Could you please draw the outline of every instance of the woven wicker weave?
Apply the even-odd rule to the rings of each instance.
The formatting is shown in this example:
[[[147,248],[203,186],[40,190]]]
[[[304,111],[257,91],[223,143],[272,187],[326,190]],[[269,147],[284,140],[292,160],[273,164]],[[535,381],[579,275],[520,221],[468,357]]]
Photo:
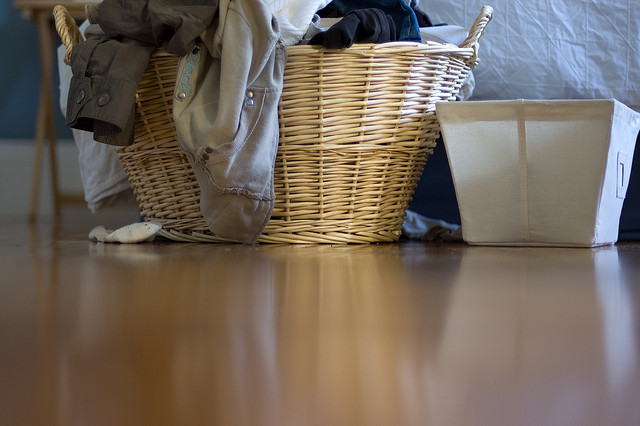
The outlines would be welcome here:
[[[289,46],[282,94],[279,106],[280,137],[275,167],[275,208],[259,242],[270,243],[365,243],[398,241],[405,214],[428,157],[433,151],[440,130],[435,114],[435,103],[454,99],[469,72],[476,64],[478,42],[493,14],[492,9],[485,5],[461,47],[434,43],[408,43],[398,42],[373,45],[356,45],[348,49],[332,50],[314,46]],[[138,88],[135,137],[133,145],[116,148],[136,197],[144,220],[163,223],[161,235],[176,241],[222,241],[209,231],[199,210],[199,187],[186,157],[179,148],[172,116],[172,103],[178,58],[158,50],[153,56]],[[77,40],[75,23],[67,17],[63,7],[57,6],[54,11],[58,33],[70,52]]]

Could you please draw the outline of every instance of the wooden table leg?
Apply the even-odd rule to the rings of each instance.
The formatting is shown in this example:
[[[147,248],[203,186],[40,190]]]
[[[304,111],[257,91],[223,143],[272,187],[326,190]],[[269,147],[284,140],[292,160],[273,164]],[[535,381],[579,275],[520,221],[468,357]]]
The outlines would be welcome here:
[[[48,144],[50,171],[50,180],[51,184],[54,212],[57,216],[60,212],[58,188],[57,162],[55,152],[56,141],[52,110],[52,81],[53,43],[51,35],[50,18],[46,12],[37,11],[34,18],[37,26],[39,41],[41,76],[40,95],[36,127],[34,165],[30,212],[30,219],[34,220],[37,214],[41,176],[42,157],[45,139],[48,139]]]
[[[34,17],[38,32],[41,68],[41,85],[36,128],[35,143],[34,166],[32,177],[31,200],[29,214],[30,220],[34,221],[37,215],[41,180],[42,180],[43,153],[45,140],[48,144],[49,164],[50,173],[49,177],[52,193],[54,215],[59,216],[62,203],[84,203],[83,194],[62,194],[59,187],[58,170],[56,151],[56,132],[54,118],[55,111],[52,78],[55,47],[52,36],[53,29],[51,12],[47,10],[37,10]]]

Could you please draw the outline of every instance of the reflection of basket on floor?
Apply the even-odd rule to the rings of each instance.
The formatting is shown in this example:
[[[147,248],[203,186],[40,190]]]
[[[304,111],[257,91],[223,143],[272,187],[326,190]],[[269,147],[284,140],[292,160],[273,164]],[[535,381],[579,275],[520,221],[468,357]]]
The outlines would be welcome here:
[[[279,107],[280,137],[275,168],[276,203],[273,213],[259,241],[277,243],[359,243],[396,241],[399,237],[405,213],[427,158],[432,151],[439,133],[439,126],[435,116],[435,102],[453,100],[476,61],[478,42],[493,14],[491,7],[484,7],[461,47],[430,42],[426,44],[398,42],[375,45],[356,45],[347,49],[333,50],[312,46],[289,46],[282,98]],[[219,241],[208,230],[199,210],[199,188],[187,159],[179,147],[172,117],[172,101],[176,75],[177,57],[158,50],[153,56],[138,88],[135,139],[132,145],[118,148],[118,153],[137,198],[143,219],[163,223],[163,236],[180,241]],[[58,32],[69,52],[80,39],[76,25],[60,5],[54,11]]]

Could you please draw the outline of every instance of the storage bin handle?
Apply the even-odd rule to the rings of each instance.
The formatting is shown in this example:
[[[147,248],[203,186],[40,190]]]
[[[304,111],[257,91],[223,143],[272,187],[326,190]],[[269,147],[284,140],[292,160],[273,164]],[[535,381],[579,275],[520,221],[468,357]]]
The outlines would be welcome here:
[[[56,5],[53,9],[53,13],[55,22],[55,27],[58,34],[66,48],[66,53],[64,59],[65,64],[70,65],[70,58],[73,47],[81,42],[83,38],[75,21],[64,6],[60,5]]]
[[[466,39],[462,43],[459,47],[464,48],[472,48],[474,52],[473,56],[466,63],[472,68],[474,68],[478,61],[478,55],[479,41],[483,34],[487,25],[493,19],[493,9],[491,6],[485,5],[475,20]]]

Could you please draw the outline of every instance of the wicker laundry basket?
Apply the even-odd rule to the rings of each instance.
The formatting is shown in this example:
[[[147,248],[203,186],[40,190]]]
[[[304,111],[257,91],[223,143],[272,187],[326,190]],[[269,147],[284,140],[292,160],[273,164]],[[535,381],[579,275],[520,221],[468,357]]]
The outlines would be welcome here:
[[[447,44],[394,42],[374,45],[356,45],[347,49],[335,50],[306,45],[288,47],[288,57],[279,109],[280,136],[275,168],[275,208],[259,242],[270,243],[358,243],[393,242],[398,240],[406,211],[427,159],[433,151],[440,129],[435,114],[435,103],[453,100],[472,68],[476,65],[478,42],[493,14],[492,8],[485,5],[461,47]],[[178,58],[160,50],[153,55],[137,91],[136,126],[134,144],[116,149],[137,199],[143,220],[163,223],[162,235],[172,240],[188,242],[221,241],[208,230],[199,208],[200,189],[186,157],[179,146],[172,116],[172,104]],[[72,47],[81,40],[77,26],[62,6],[54,8],[57,30],[67,49],[67,61]]]

